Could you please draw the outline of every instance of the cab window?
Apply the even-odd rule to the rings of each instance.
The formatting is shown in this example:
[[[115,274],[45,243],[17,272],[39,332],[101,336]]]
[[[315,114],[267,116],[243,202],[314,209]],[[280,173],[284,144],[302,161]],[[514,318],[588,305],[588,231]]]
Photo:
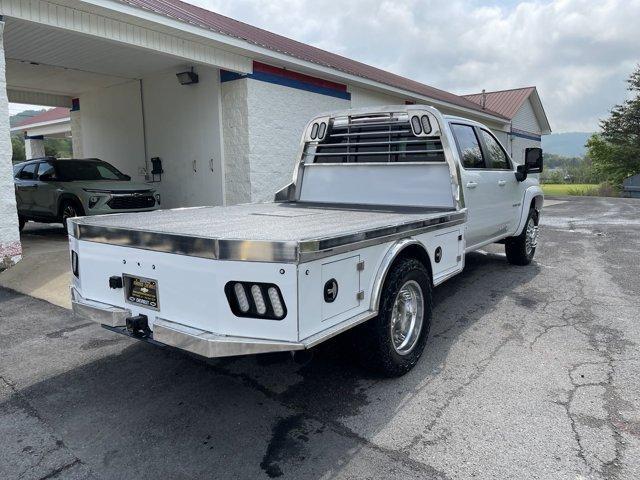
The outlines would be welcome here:
[[[473,127],[468,125],[458,124],[453,124],[451,125],[458,147],[464,168],[485,168],[485,162],[478,138]]]
[[[40,180],[45,174],[50,179],[56,178],[55,177],[55,171],[54,167],[51,163],[47,162],[42,162],[39,164],[38,171],[38,179]]]
[[[509,159],[503,149],[495,138],[490,133],[483,129],[480,129],[481,133],[486,149],[488,168],[495,169],[510,169]]]
[[[21,171],[18,176],[19,179],[24,180],[31,180],[35,179],[35,175],[37,164],[38,163],[33,163],[25,166]]]

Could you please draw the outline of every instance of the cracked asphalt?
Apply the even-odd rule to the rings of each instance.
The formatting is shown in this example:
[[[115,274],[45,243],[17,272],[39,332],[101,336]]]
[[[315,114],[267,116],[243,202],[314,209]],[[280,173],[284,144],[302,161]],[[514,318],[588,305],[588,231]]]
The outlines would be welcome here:
[[[306,365],[295,364],[287,354],[249,357],[205,362],[178,352],[141,343],[75,319],[63,308],[6,290],[0,290],[0,478],[48,479],[199,478],[454,479],[640,479],[640,200],[583,197],[548,206],[543,214],[540,243],[534,264],[527,267],[508,266],[499,244],[468,256],[465,272],[436,289],[432,332],[423,358],[412,372],[399,379],[379,379],[357,365],[345,338],[323,345]]]

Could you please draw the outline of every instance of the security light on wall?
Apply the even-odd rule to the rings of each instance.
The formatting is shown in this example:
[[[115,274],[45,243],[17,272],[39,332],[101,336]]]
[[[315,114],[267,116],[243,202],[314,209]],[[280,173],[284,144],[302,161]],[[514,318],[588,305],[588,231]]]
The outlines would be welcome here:
[[[197,74],[193,70],[193,66],[190,71],[181,72],[176,74],[177,78],[181,85],[187,85],[196,84],[199,82],[199,78]]]

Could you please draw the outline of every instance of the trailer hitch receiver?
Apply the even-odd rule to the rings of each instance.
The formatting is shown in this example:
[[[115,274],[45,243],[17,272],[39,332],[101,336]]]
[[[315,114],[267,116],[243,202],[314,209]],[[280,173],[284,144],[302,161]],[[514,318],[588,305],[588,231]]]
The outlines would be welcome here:
[[[151,332],[148,325],[148,316],[140,314],[135,316],[129,317],[126,318],[126,326],[127,330],[131,335],[142,338],[150,336]]]

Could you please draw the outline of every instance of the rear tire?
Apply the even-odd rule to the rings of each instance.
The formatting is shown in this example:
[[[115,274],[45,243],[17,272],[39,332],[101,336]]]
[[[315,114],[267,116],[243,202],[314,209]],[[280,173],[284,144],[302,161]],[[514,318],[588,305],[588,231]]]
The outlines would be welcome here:
[[[538,227],[539,215],[535,209],[530,209],[525,225],[521,234],[515,237],[510,237],[505,240],[505,252],[509,263],[522,266],[529,265],[534,257],[537,245]]]
[[[424,265],[416,259],[409,258],[401,260],[391,267],[383,287],[378,316],[363,324],[361,328],[362,336],[357,340],[361,359],[365,367],[373,369],[384,376],[397,377],[405,374],[415,366],[422,354],[428,337],[432,312],[432,291],[430,275]]]
[[[22,232],[27,221],[25,218],[19,215],[18,217],[19,221],[19,231]]]
[[[60,210],[60,218],[61,222],[66,230],[67,226],[67,219],[79,216],[84,216],[84,211],[81,205],[78,201],[70,200],[64,200],[61,205]]]

